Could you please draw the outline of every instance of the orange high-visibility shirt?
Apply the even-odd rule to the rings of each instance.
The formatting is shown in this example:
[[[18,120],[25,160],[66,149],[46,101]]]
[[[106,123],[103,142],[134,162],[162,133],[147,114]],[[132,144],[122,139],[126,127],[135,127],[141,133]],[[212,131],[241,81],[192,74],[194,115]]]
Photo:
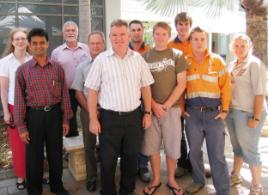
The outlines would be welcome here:
[[[225,64],[223,60],[219,55],[206,51],[206,54],[201,64],[200,65],[192,54],[188,55],[186,58],[189,64],[187,71],[187,78],[186,95],[187,99],[201,98],[205,98],[207,102],[210,98],[212,100],[219,99],[221,104],[221,110],[228,110],[231,99],[231,91],[230,78],[228,73],[225,67]]]

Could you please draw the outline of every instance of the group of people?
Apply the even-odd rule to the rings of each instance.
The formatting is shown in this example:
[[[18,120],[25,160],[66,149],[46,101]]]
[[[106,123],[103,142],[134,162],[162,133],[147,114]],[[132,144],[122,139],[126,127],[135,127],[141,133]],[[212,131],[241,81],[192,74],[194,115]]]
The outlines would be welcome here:
[[[220,56],[208,50],[207,33],[199,27],[192,28],[192,19],[185,11],[175,16],[175,25],[178,35],[171,41],[171,27],[165,22],[158,22],[154,25],[152,35],[155,47],[151,48],[143,41],[144,28],[141,21],[134,20],[129,23],[120,19],[111,22],[109,37],[112,46],[105,51],[105,38],[103,33],[98,31],[89,33],[87,45],[77,41],[78,27],[74,22],[68,21],[62,26],[65,43],[53,50],[51,58],[46,54],[49,44],[48,35],[45,30],[36,28],[28,32],[20,28],[14,29],[11,33],[5,56],[0,62],[0,73],[1,95],[5,121],[9,126],[9,134],[18,189],[24,189],[26,179],[28,195],[41,195],[44,158],[44,145],[49,166],[49,182],[51,191],[59,195],[69,195],[62,182],[62,136],[78,136],[76,117],[77,105],[81,107],[80,118],[82,124],[87,176],[86,187],[89,192],[94,192],[97,188],[96,136],[99,137],[101,195],[116,195],[115,172],[119,159],[121,173],[119,195],[135,195],[136,175],[149,184],[142,190],[145,195],[152,195],[161,187],[160,168],[160,150],[163,143],[167,167],[167,188],[175,195],[182,195],[185,191],[193,195],[206,185],[202,148],[205,139],[213,182],[217,195],[230,195],[230,187],[241,183],[240,170],[244,162],[249,164],[252,177],[250,195],[260,195],[262,191],[260,179],[262,166],[258,146],[260,134],[266,115],[266,66],[252,54],[252,44],[250,38],[244,34],[237,35],[229,46],[236,59],[227,66]],[[224,153],[225,135],[224,122],[226,122],[234,152],[234,162],[232,171],[229,175]],[[193,182],[184,190],[176,181],[174,176],[181,176],[191,170]],[[148,161],[150,161],[152,177],[148,168]]]

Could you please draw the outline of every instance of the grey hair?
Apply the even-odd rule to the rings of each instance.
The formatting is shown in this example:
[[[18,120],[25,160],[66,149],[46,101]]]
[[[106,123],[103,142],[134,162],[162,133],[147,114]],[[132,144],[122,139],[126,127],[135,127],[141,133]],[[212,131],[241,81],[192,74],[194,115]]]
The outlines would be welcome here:
[[[76,26],[77,32],[78,30],[78,25],[73,21],[66,21],[63,25],[62,30],[63,32],[66,27],[67,26],[71,25]]]
[[[236,35],[235,35],[231,42],[229,46],[230,49],[233,53],[233,49],[235,42],[235,41],[240,40],[242,40],[246,42],[249,48],[249,49],[248,53],[251,54],[253,53],[253,45],[251,40],[249,36],[243,33],[241,33]]]

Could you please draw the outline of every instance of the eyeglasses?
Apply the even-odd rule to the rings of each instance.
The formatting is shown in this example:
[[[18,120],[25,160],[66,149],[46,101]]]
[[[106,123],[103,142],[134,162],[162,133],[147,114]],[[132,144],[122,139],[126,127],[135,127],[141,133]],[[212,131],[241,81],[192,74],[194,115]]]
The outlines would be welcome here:
[[[22,41],[26,41],[26,38],[22,37],[18,38],[12,39],[17,42],[21,40]]]

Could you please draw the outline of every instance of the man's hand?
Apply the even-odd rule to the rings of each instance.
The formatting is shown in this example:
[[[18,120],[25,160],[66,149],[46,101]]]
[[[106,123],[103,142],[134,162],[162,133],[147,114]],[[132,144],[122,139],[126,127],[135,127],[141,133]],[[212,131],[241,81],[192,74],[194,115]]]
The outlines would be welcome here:
[[[20,137],[23,143],[28,144],[29,144],[29,142],[30,140],[28,131],[23,131],[25,132],[20,133]]]
[[[150,114],[144,114],[142,122],[143,128],[146,129],[150,127],[152,122],[152,118]]]
[[[224,120],[227,116],[227,112],[221,112],[213,119],[217,119],[215,120],[219,119]]]
[[[259,122],[259,121],[252,119],[254,118],[249,118],[251,119],[248,119],[247,126],[250,128],[256,128]]]
[[[183,118],[190,117],[190,115],[187,111],[183,111],[185,112],[182,112],[182,116],[185,117]]]
[[[64,123],[62,124],[63,132],[63,136],[66,136],[68,134],[69,130],[69,124],[68,123]]]
[[[97,137],[101,132],[101,127],[98,119],[90,119],[90,132],[96,135]]]
[[[157,118],[161,118],[161,117],[165,116],[167,109],[164,105],[156,103],[152,106],[152,109],[154,114]]]

